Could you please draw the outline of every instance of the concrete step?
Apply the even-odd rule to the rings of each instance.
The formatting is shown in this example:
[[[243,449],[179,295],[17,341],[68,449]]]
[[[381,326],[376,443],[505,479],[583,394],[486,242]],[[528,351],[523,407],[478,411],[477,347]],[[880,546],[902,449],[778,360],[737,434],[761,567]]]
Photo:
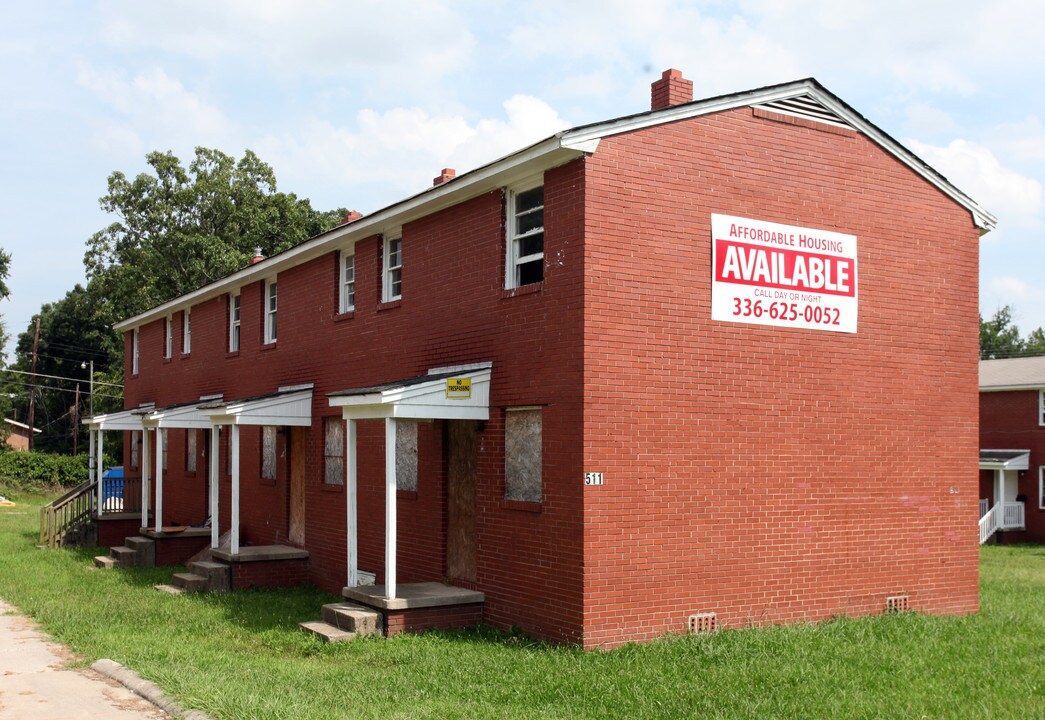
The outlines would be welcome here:
[[[194,573],[177,573],[173,575],[172,584],[176,587],[180,588],[185,591],[190,592],[201,591],[205,589],[206,582],[206,578]]]
[[[209,592],[231,592],[231,566],[227,564],[205,560],[187,562],[187,568],[189,572],[205,578],[205,590]]]
[[[343,630],[321,621],[300,622],[299,627],[304,631],[310,633],[318,637],[324,642],[339,642],[346,641],[356,638],[356,633]]]
[[[111,569],[115,567],[116,563],[115,559],[110,556],[96,556],[94,559],[94,565],[99,568],[106,569]]]
[[[155,567],[155,541],[149,538],[141,536],[133,536],[125,539],[124,545],[135,552],[135,561],[136,567]]]
[[[116,565],[123,567],[135,567],[137,557],[135,551],[125,546],[115,546],[110,549],[110,555],[114,560]]]
[[[177,595],[185,593],[185,589],[168,584],[159,584],[154,586],[156,590],[168,593],[173,595]]]
[[[358,635],[379,635],[383,633],[382,613],[370,608],[353,603],[334,603],[325,605],[322,609],[322,620],[327,624],[341,630],[354,633]]]

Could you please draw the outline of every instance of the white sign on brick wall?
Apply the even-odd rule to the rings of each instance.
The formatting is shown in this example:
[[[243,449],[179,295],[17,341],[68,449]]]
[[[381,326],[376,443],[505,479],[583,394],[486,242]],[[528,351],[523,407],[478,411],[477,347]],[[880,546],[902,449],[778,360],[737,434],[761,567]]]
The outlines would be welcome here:
[[[712,320],[857,333],[858,302],[857,285],[857,238],[853,235],[712,213]]]

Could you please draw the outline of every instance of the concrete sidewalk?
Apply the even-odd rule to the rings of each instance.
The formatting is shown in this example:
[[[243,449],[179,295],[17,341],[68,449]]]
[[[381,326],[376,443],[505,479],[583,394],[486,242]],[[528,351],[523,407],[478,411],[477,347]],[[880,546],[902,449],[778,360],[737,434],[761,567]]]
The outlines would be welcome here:
[[[100,718],[116,720],[161,720],[169,716],[122,685],[90,669],[69,669],[64,666],[71,656],[63,646],[53,642],[38,630],[32,622],[17,614],[17,609],[0,600],[0,720],[30,720],[38,718],[56,720],[96,720]]]

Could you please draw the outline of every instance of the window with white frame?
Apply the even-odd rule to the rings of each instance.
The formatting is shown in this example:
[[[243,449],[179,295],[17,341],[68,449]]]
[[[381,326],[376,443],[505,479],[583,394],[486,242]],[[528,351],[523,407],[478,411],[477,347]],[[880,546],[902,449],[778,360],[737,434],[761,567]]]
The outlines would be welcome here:
[[[1039,391],[1039,426],[1045,426],[1045,389]]]
[[[193,429],[186,429],[186,472],[195,473],[197,468],[197,430]]]
[[[505,497],[509,500],[532,502],[542,502],[542,423],[541,408],[508,408],[505,413]]]
[[[325,417],[324,422],[324,483],[328,485],[343,485],[345,472],[345,420],[341,417]]]
[[[241,296],[237,293],[229,296],[229,352],[238,352],[240,348],[241,308]]]
[[[1045,510],[1045,465],[1039,467],[1039,509]]]
[[[340,278],[339,282],[340,292],[339,309],[340,313],[346,313],[354,311],[355,291],[355,274],[354,251],[346,251],[341,254],[340,271]]]
[[[191,351],[191,308],[186,308],[183,313],[183,341],[182,354],[189,354]]]
[[[508,196],[506,240],[507,238],[506,288],[513,288],[543,282],[544,254],[544,189],[543,184],[523,189],[509,191]]]
[[[168,315],[165,319],[164,355],[164,358],[169,359],[172,357],[173,343],[173,318]]]
[[[139,372],[139,329],[135,328],[132,332],[132,374],[136,376]]]
[[[382,301],[389,302],[401,299],[402,291],[402,238],[386,238],[384,243],[383,264]]]
[[[262,426],[262,449],[261,478],[265,480],[276,480],[277,453],[276,444],[277,436],[277,430],[276,426]]]
[[[265,296],[265,307],[264,340],[265,344],[275,343],[277,338],[277,281],[274,279],[266,283]]]
[[[396,421],[396,482],[398,490],[411,491],[416,491],[418,486],[418,422]]]
[[[132,469],[139,469],[139,464],[141,436],[141,432],[136,430],[131,432],[130,437],[130,453],[131,459],[130,463]]]

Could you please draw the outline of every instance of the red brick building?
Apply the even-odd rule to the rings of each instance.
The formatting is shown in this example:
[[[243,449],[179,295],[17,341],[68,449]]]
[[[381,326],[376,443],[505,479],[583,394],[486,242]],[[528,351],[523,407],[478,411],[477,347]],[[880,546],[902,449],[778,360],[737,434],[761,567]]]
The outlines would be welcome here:
[[[980,361],[980,538],[983,543],[993,537],[999,542],[1045,542],[1045,356]]]
[[[93,426],[126,431],[126,472],[150,467],[153,522],[195,524],[209,517],[214,488],[218,531],[238,529],[235,548],[290,546],[308,552],[297,573],[330,592],[373,578],[388,596],[409,583],[435,582],[482,593],[471,618],[590,648],[685,631],[691,622],[737,627],[883,612],[888,600],[928,613],[967,613],[977,610],[977,239],[995,223],[990,214],[817,82],[806,80],[692,102],[692,84],[670,70],[654,84],[652,111],[568,130],[460,177],[445,170],[429,189],[118,324],[126,336],[126,412]],[[162,511],[154,493],[162,465]]]

